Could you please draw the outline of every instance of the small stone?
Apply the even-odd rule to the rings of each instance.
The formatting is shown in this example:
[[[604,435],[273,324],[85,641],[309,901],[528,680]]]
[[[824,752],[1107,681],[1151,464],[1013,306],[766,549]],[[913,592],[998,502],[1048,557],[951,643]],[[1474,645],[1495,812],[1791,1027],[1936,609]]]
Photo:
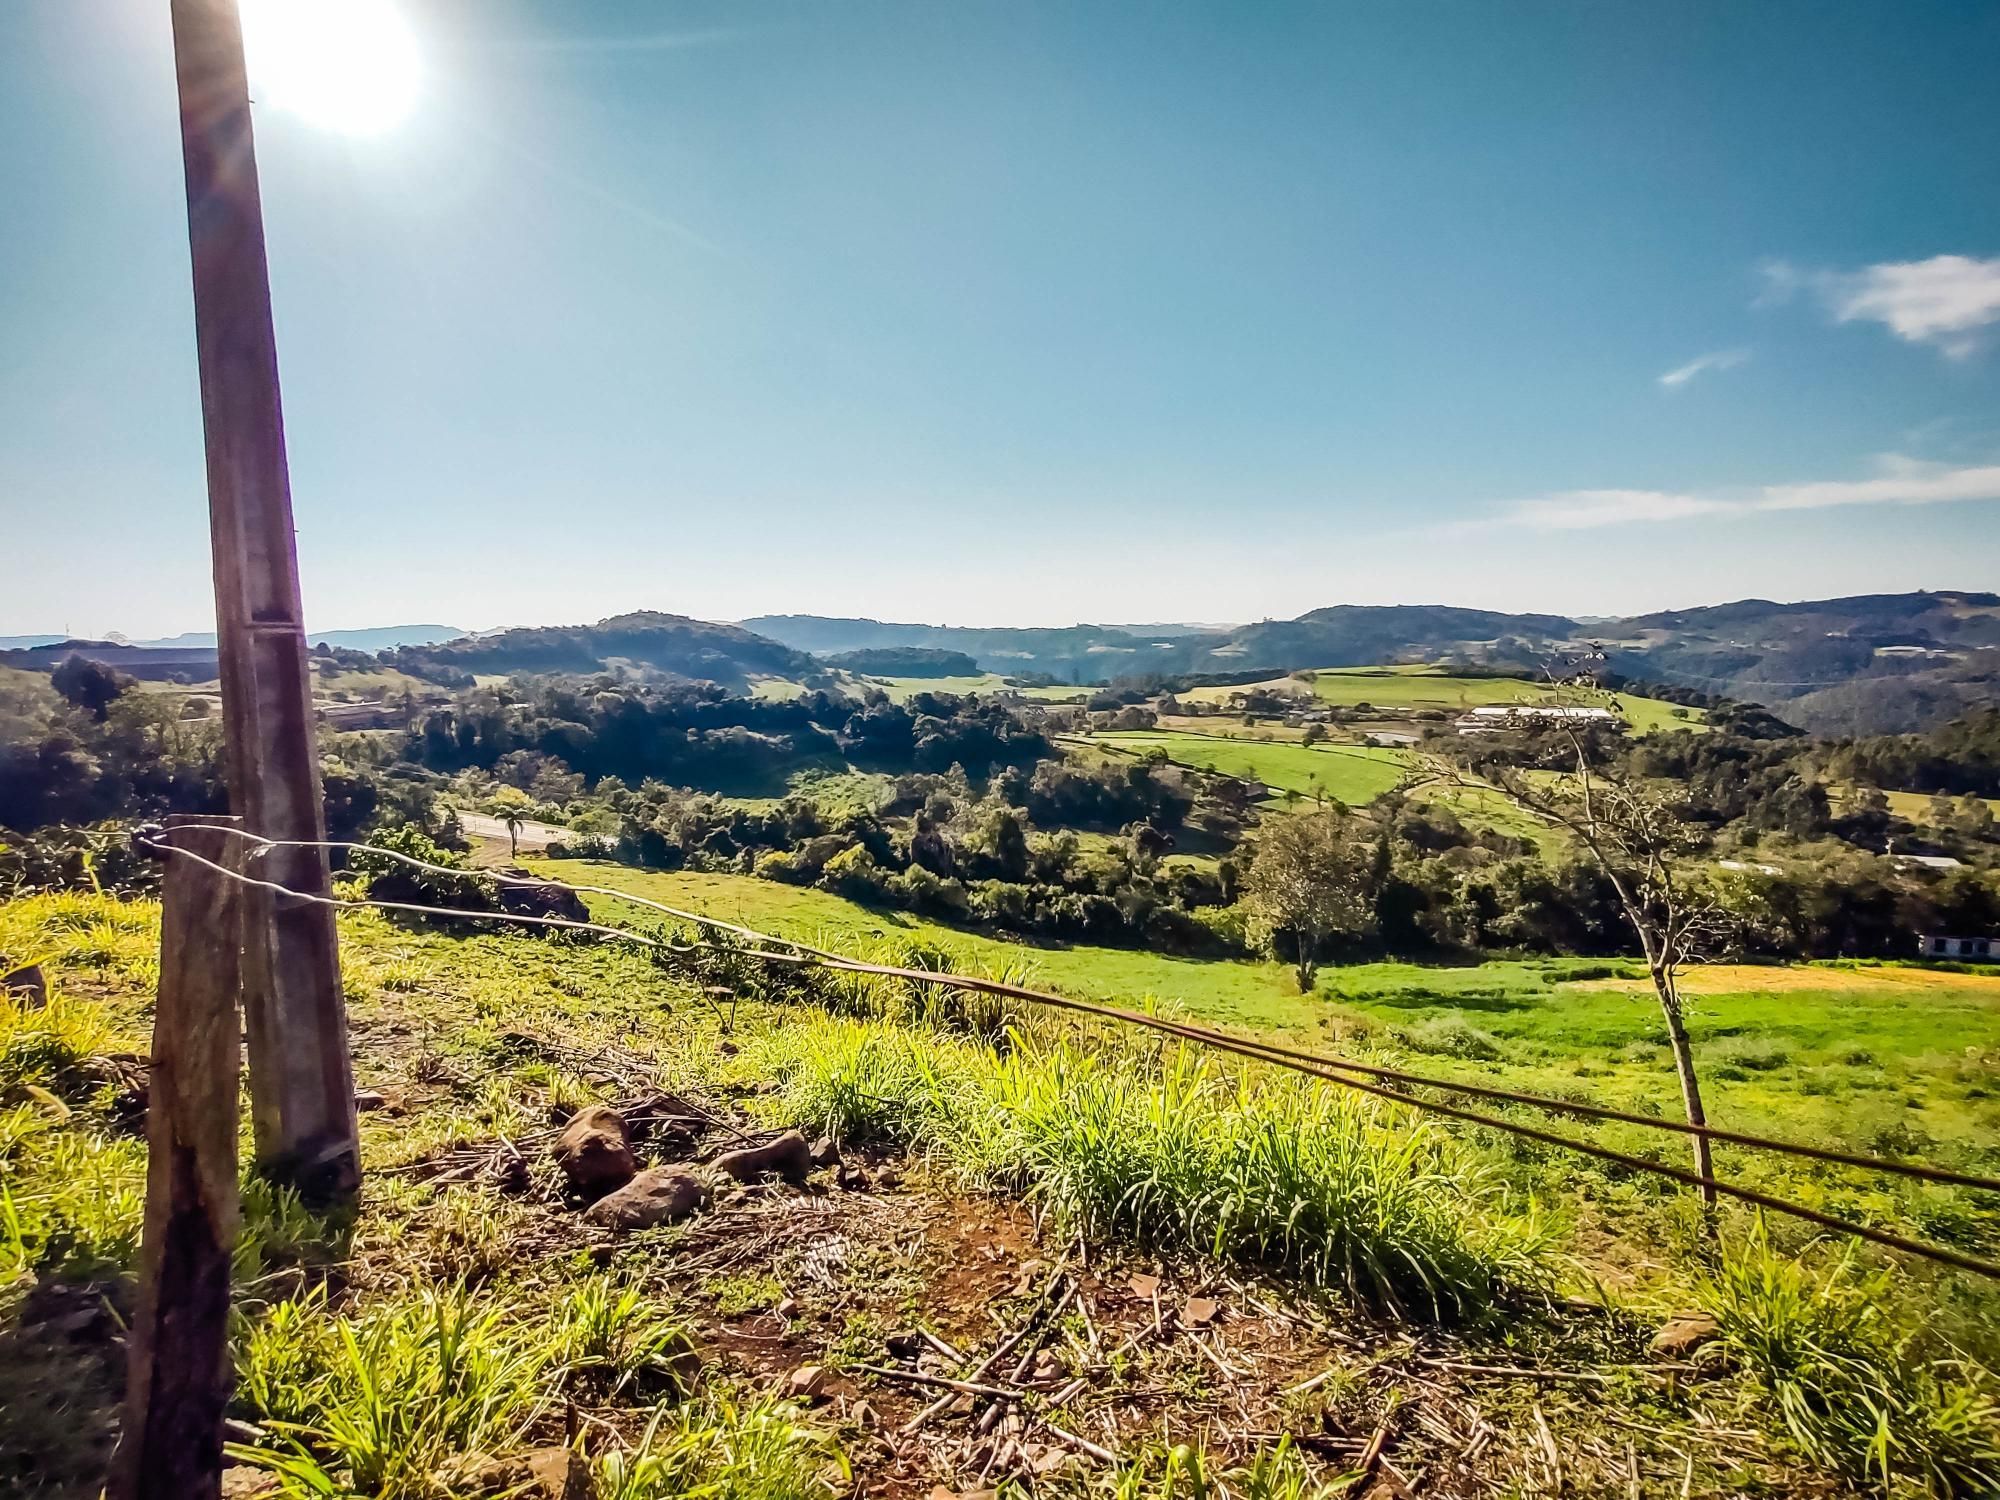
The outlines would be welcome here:
[[[45,1006],[48,999],[46,977],[40,966],[31,964],[0,975],[0,990],[24,1010],[38,1010]]]
[[[237,1465],[224,1469],[220,1477],[220,1500],[254,1500],[258,1497],[277,1495],[279,1486],[278,1479],[272,1473],[244,1465]]]
[[[894,1189],[900,1186],[902,1182],[902,1176],[899,1170],[892,1165],[886,1165],[877,1170],[875,1177],[876,1184],[883,1189]]]
[[[752,1181],[767,1175],[776,1175],[794,1183],[803,1182],[812,1168],[810,1147],[801,1133],[794,1130],[785,1132],[765,1145],[728,1152],[716,1158],[714,1165],[717,1170],[741,1181]]]
[[[917,1358],[927,1346],[918,1331],[904,1330],[887,1335],[884,1342],[887,1351],[894,1359],[909,1360]]]
[[[856,1403],[850,1413],[851,1420],[862,1430],[872,1430],[880,1425],[880,1416],[868,1401],[863,1400]]]
[[[1067,1373],[1067,1368],[1061,1358],[1053,1352],[1046,1350],[1038,1354],[1031,1367],[1030,1378],[1038,1382],[1051,1382],[1061,1378]]]
[[[799,1311],[799,1305],[796,1300],[790,1297],[784,1297],[773,1310],[777,1317],[789,1320],[797,1316]]]
[[[1214,1300],[1204,1297],[1195,1296],[1187,1299],[1181,1314],[1181,1321],[1184,1326],[1192,1328],[1204,1326],[1214,1321],[1219,1311],[1218,1305]]]
[[[378,1090],[357,1090],[353,1100],[357,1112],[367,1112],[379,1110],[386,1110],[392,1113],[401,1113],[400,1102],[395,1096]]]
[[[868,1174],[858,1165],[843,1165],[838,1170],[836,1176],[837,1185],[844,1190],[853,1191],[865,1191],[871,1186]]]
[[[1132,1276],[1127,1284],[1134,1297],[1141,1301],[1150,1302],[1157,1296],[1161,1283],[1159,1276],[1140,1273]]]
[[[1719,1337],[1721,1328],[1714,1318],[1701,1313],[1684,1313],[1673,1316],[1656,1334],[1650,1347],[1654,1354],[1670,1360],[1682,1359]]]
[[[614,1109],[594,1104],[576,1112],[565,1126],[551,1151],[554,1158],[577,1191],[598,1194],[630,1182],[637,1170],[624,1120]]]
[[[815,1169],[838,1165],[841,1159],[838,1145],[829,1137],[822,1136],[813,1143],[811,1150],[811,1161]]]
[[[809,1401],[816,1399],[823,1393],[827,1378],[824,1368],[817,1365],[801,1365],[791,1371],[786,1382],[787,1393],[794,1399]]]
[[[705,1184],[691,1173],[677,1168],[654,1168],[633,1177],[631,1181],[595,1202],[583,1215],[588,1222],[619,1230],[637,1230],[683,1219],[707,1201],[708,1193]]]

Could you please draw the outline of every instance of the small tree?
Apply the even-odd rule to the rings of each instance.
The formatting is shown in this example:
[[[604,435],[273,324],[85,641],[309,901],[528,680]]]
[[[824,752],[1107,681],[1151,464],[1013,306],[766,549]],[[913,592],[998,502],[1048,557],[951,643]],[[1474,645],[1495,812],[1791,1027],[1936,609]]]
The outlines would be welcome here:
[[[135,684],[135,680],[100,662],[73,653],[56,667],[51,675],[51,686],[67,701],[86,712],[97,722],[105,721],[110,705]]]
[[[1369,914],[1365,888],[1366,853],[1352,836],[1345,813],[1331,811],[1268,820],[1244,883],[1245,898],[1271,934],[1290,932],[1296,944],[1296,973],[1302,994],[1311,990],[1316,973],[1320,943],[1337,932],[1361,932]]]
[[[1454,765],[1443,772],[1445,779],[1466,787],[1491,788],[1519,809],[1567,831],[1612,886],[1619,908],[1637,939],[1662,1016],[1682,1095],[1687,1123],[1699,1127],[1707,1122],[1677,978],[1684,965],[1704,958],[1719,945],[1729,926],[1724,908],[1689,881],[1684,862],[1705,843],[1701,831],[1684,816],[1676,801],[1656,790],[1606,752],[1595,730],[1574,720],[1562,720],[1554,728],[1556,772],[1529,773],[1505,763],[1483,766],[1481,776]],[[1703,1180],[1712,1178],[1712,1152],[1707,1136],[1693,1136],[1694,1169]],[[1551,704],[1566,706],[1565,683],[1558,683]],[[1699,1189],[1704,1205],[1716,1204],[1713,1187]]]

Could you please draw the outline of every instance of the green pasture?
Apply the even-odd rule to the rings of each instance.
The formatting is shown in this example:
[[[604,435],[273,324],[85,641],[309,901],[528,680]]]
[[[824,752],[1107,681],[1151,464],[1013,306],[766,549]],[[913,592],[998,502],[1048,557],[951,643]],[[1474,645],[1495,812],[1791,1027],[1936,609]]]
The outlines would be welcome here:
[[[1072,742],[1143,756],[1158,751],[1175,764],[1241,778],[1256,778],[1280,792],[1293,791],[1304,797],[1327,797],[1352,806],[1366,805],[1401,783],[1416,761],[1409,752],[1385,748],[1250,741],[1188,733],[1152,731],[1114,731],[1077,738]]]
[[[1550,684],[1523,679],[1458,675],[1423,664],[1319,669],[1249,685],[1269,692],[1311,698],[1341,708],[1371,707],[1388,711],[1461,713],[1474,707],[1546,703],[1559,691]],[[1595,690],[1565,690],[1571,700],[1618,710],[1635,732],[1648,733],[1664,729],[1701,727],[1705,712],[1636,695]],[[1191,701],[1223,702],[1246,687],[1198,688],[1180,696]]]
[[[541,866],[559,878],[585,880],[837,950],[892,935],[923,940],[989,972],[1013,971],[1029,984],[1081,998],[1168,1010],[1238,1031],[1282,1034],[1295,1042],[1390,1060],[1436,1076],[1462,1077],[1673,1117],[1680,1103],[1655,1001],[1637,964],[1619,960],[1525,959],[1454,965],[1377,962],[1323,968],[1313,994],[1300,995],[1289,967],[1266,961],[1192,959],[1123,948],[1032,945],[959,930],[904,913],[864,908],[832,894],[734,875],[642,871],[598,862],[552,861]],[[1722,1126],[1852,1149],[2000,1170],[2000,973],[1959,973],[1913,966],[1816,964],[1762,967],[1726,966],[1690,971],[1688,1021],[1706,1083],[1711,1120]],[[1945,1190],[1924,1189],[1892,1211],[1883,1189],[1851,1174],[1832,1174],[1814,1190],[1872,1213],[1932,1214],[1954,1234],[2000,1237],[2000,1219]],[[1776,1181],[1797,1169],[1739,1152],[1731,1164],[1754,1181]],[[1674,1140],[1624,1127],[1609,1138],[1679,1160]],[[622,922],[643,912],[592,896],[596,914]]]

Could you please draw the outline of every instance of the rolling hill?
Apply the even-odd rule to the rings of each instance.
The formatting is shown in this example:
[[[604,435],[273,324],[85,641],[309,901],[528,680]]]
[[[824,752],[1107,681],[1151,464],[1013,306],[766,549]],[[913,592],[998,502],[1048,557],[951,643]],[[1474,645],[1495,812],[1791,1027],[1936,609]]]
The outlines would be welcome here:
[[[1284,621],[1268,620],[1222,632],[1131,633],[1114,627],[1083,625],[1062,629],[976,629],[809,616],[766,616],[745,623],[796,649],[818,652],[920,646],[963,651],[989,672],[1048,674],[1064,681],[1086,683],[1149,675],[1280,673],[1337,664],[1359,666],[1425,662],[1535,670],[1560,654],[1597,658],[1622,676],[1763,704],[1800,726],[1826,735],[1914,730],[1945,722],[1990,699],[2000,681],[2000,595],[1974,592],[1926,592],[1785,603],[1757,599],[1607,620],[1424,605],[1327,607]]]
[[[404,647],[381,653],[383,662],[416,675],[461,672],[477,676],[518,673],[595,673],[620,662],[676,677],[712,682],[741,689],[757,676],[796,677],[818,669],[809,655],[739,627],[646,610],[611,617],[589,625],[517,628],[433,645]]]

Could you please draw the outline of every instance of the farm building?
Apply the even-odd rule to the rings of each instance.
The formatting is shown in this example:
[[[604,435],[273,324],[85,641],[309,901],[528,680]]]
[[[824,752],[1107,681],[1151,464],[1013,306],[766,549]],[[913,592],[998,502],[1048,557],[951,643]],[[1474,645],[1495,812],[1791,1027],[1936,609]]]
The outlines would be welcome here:
[[[1898,854],[1893,857],[1897,865],[1906,868],[1924,868],[1941,871],[1947,871],[1963,867],[1963,861],[1953,856],[1918,854]]]
[[[317,720],[336,730],[361,730],[405,727],[410,719],[410,710],[407,705],[392,706],[382,702],[341,703],[337,702],[319,702],[314,705]]]
[[[2000,958],[2000,938],[1980,937],[1958,937],[1930,934],[1919,936],[1919,953],[1926,958],[1952,958],[1989,959]]]
[[[1454,722],[1454,728],[1461,734],[1481,734],[1506,732],[1566,723],[1623,730],[1623,719],[1611,709],[1592,706],[1530,705],[1490,705],[1473,708]]]

